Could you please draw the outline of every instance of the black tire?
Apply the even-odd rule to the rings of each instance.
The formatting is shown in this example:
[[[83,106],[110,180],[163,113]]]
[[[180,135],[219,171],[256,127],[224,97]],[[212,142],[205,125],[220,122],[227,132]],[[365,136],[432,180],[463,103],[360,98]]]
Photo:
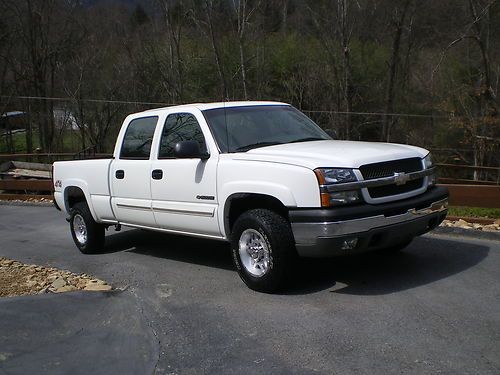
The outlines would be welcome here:
[[[401,252],[404,249],[413,241],[413,237],[408,239],[407,239],[395,245],[388,247],[382,249],[383,252],[388,254]]]
[[[260,292],[271,293],[280,290],[285,286],[296,256],[296,252],[294,244],[293,236],[289,222],[282,216],[270,210],[264,209],[252,209],[241,214],[234,224],[231,235],[231,249],[234,263],[240,277],[249,288]],[[245,265],[240,255],[240,238],[243,233],[249,233],[253,231],[264,244],[267,248],[268,259],[266,271],[262,276],[256,276],[249,271]],[[245,251],[242,250],[245,256]]]
[[[70,230],[75,244],[82,253],[87,254],[94,254],[103,250],[105,238],[105,227],[101,224],[95,222],[93,218],[86,202],[77,202],[72,208],[70,212],[70,218],[69,222],[70,226]],[[78,239],[78,234],[75,232],[75,228],[79,226],[76,224],[83,219],[86,231],[86,240],[82,241]]]

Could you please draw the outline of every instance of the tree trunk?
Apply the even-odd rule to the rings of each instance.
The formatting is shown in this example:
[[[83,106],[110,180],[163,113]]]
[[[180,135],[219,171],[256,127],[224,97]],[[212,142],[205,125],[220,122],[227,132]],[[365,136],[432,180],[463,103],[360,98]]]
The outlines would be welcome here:
[[[210,39],[219,77],[220,78],[224,100],[227,100],[228,96],[229,96],[228,91],[227,83],[223,68],[222,62],[217,44],[213,26],[212,12],[213,8],[212,7],[213,5],[211,0],[206,0],[207,12],[207,18],[209,29]]]
[[[348,4],[347,0],[338,0],[339,33],[340,44],[342,52],[343,78],[343,87],[344,109],[346,113],[345,118],[345,139],[351,139],[351,113],[353,109],[353,98],[352,75],[352,69],[350,59],[350,33],[348,13]]]
[[[397,79],[397,70],[399,66],[400,58],[400,49],[403,30],[407,13],[411,0],[407,0],[404,4],[402,9],[396,9],[396,12],[401,12],[396,17],[394,27],[395,25],[392,47],[392,52],[389,67],[388,81],[387,85],[385,113],[383,120],[382,140],[388,142],[390,141],[390,132],[392,125],[394,122],[394,117],[391,115],[394,111],[395,90]]]
[[[287,24],[288,8],[288,4],[289,0],[283,0],[282,15],[281,25],[281,29],[282,33],[286,33],[287,29]]]
[[[247,88],[246,75],[245,59],[243,41],[241,38],[239,43],[240,59],[241,70],[242,82],[244,96],[244,99],[247,100],[248,98]]]

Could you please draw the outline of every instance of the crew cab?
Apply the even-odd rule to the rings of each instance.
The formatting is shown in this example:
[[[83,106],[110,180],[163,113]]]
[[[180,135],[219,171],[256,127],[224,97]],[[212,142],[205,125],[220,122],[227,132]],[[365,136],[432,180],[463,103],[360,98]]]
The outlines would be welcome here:
[[[112,158],[56,162],[53,167],[55,205],[69,215],[70,230],[76,246],[84,253],[100,252],[105,244],[105,228],[126,226],[230,242],[234,264],[242,280],[253,290],[269,292],[285,287],[299,257],[326,257],[374,250],[397,251],[408,245],[413,238],[434,229],[447,216],[447,189],[435,185],[435,172],[429,152],[422,148],[407,145],[335,140],[304,114],[288,104],[276,102],[227,102],[183,105],[144,111],[127,116],[119,133]]]

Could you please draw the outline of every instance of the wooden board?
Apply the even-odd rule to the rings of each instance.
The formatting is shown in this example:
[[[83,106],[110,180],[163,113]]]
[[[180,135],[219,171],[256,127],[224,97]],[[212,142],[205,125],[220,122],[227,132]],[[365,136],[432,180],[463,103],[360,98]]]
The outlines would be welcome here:
[[[49,171],[38,170],[24,169],[11,169],[11,170],[4,172],[1,173],[1,175],[6,176],[18,177],[37,178],[50,179],[51,177],[51,172]]]
[[[10,179],[6,180],[0,180],[0,190],[4,190],[11,191],[16,190],[39,191],[45,191],[49,192],[53,191],[53,186],[51,180],[37,180],[15,179]]]
[[[454,185],[444,184],[440,186],[444,186],[448,188],[450,195],[449,204],[457,206],[477,207],[488,208],[500,208],[500,186],[474,185]]]
[[[476,180],[465,179],[447,178],[443,178],[439,177],[438,179],[438,183],[443,184],[451,184],[472,185],[490,185],[495,186],[499,185],[497,183],[492,181]]]

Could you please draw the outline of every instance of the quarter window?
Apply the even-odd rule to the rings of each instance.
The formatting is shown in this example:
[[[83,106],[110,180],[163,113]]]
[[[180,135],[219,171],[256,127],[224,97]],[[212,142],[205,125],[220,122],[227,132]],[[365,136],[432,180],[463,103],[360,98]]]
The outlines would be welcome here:
[[[159,158],[174,158],[174,152],[175,144],[181,141],[194,140],[198,142],[200,146],[200,149],[203,153],[207,151],[205,140],[201,129],[198,122],[195,117],[195,116],[189,113],[176,113],[168,116],[165,122],[160,144]]]
[[[130,122],[127,128],[124,138],[120,155],[120,159],[149,159],[152,142],[156,125],[158,120],[157,116],[152,117],[148,117],[135,119]]]

